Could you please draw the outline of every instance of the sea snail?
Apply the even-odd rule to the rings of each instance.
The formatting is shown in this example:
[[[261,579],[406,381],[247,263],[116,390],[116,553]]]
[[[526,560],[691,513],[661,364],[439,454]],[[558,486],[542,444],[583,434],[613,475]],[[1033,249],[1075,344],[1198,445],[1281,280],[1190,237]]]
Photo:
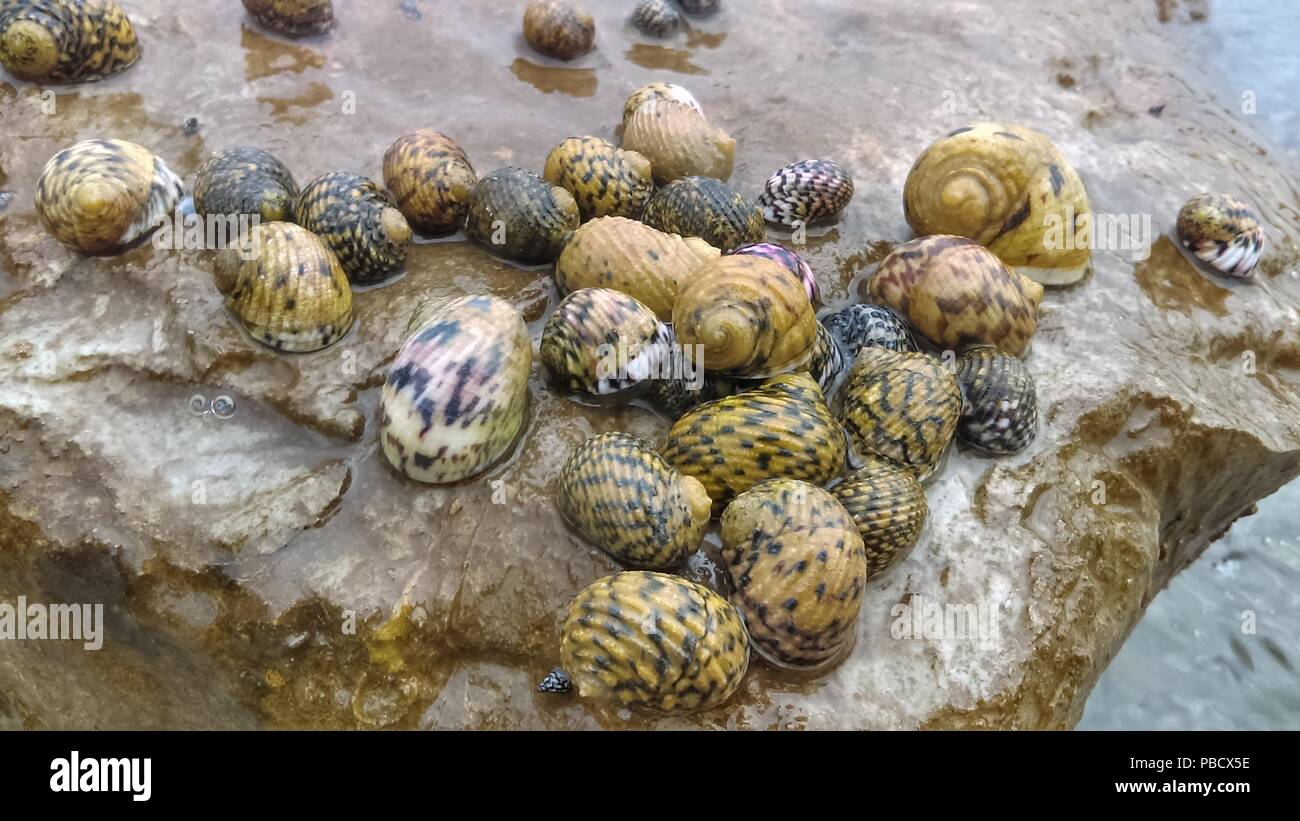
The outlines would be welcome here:
[[[121,6],[113,0],[1,0],[0,5],[0,62],[8,72],[20,80],[48,83],[70,83],[99,80],[128,69],[138,61],[141,51],[133,26]]]

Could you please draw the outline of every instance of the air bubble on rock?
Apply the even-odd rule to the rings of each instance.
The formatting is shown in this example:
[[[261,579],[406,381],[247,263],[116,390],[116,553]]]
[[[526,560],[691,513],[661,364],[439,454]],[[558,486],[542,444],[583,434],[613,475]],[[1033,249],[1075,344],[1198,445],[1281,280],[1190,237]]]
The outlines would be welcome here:
[[[213,401],[212,406],[213,413],[219,418],[224,419],[230,419],[235,413],[236,407],[233,398],[224,395],[218,397]]]

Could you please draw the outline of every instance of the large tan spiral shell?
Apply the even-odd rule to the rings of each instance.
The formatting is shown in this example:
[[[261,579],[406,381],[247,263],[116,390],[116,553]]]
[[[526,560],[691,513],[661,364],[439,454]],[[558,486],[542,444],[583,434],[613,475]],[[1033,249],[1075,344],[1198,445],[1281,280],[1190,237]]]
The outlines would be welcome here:
[[[655,184],[664,185],[682,177],[703,176],[725,181],[730,178],[734,164],[736,141],[724,131],[710,124],[699,110],[686,103],[666,98],[652,98],[638,106],[627,119],[623,139],[623,148],[640,153],[651,161]]]

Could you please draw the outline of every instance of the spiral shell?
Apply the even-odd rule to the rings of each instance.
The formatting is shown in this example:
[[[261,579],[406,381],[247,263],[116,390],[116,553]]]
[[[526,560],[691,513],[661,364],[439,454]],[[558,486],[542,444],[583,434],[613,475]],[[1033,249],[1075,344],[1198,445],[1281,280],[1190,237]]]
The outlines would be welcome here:
[[[717,179],[705,177],[684,177],[657,191],[645,208],[642,219],[645,223],[662,231],[688,237],[698,237],[725,251],[763,240],[765,229],[761,213],[755,205]]]
[[[672,5],[666,0],[642,0],[635,8],[631,17],[631,21],[636,28],[647,35],[658,37],[666,37],[678,31],[683,25],[682,17]]]
[[[199,214],[232,216],[256,215],[264,222],[291,221],[299,189],[288,168],[269,152],[255,147],[237,146],[216,152],[199,167],[194,186],[195,209]]]
[[[766,659],[780,666],[809,669],[823,668],[843,658],[853,645],[867,570],[865,549],[851,517],[829,492],[803,481],[783,478],[763,482],[732,501],[721,517],[722,552],[733,586],[732,601],[741,612],[755,650]]]
[[[846,360],[851,363],[863,347],[880,347],[898,351],[917,351],[918,347],[907,324],[889,309],[867,303],[861,303],[845,307],[824,316],[821,321],[837,344]]]
[[[452,139],[432,129],[420,129],[397,139],[388,147],[383,160],[383,176],[386,188],[395,196],[397,207],[415,230],[426,235],[442,235],[460,230],[466,221],[471,194],[477,182],[476,174],[465,153]]]
[[[1204,193],[1194,197],[1185,204],[1178,214],[1176,228],[1180,242],[1200,260],[1208,264],[1218,271],[1231,277],[1244,278],[1250,275],[1262,257],[1265,235],[1258,216],[1252,208],[1242,201],[1228,195]]]
[[[566,239],[580,225],[580,214],[575,200],[565,189],[551,184],[535,174],[518,168],[505,168],[490,173],[481,179],[471,195],[466,231],[470,238],[505,258],[529,264],[547,263],[556,259]]]
[[[130,68],[139,58],[141,51],[133,26],[122,7],[112,0],[1,0],[0,5],[0,62],[9,73],[20,80],[47,83],[70,83],[100,80]]]
[[[628,295],[611,289],[589,288],[572,292],[560,302],[545,325],[540,346],[541,360],[555,383],[568,390],[598,397],[627,397],[636,389],[659,377],[669,351],[669,332],[650,309]]]
[[[929,511],[924,489],[911,472],[882,459],[867,457],[864,466],[852,473],[832,489],[832,493],[850,515],[863,540],[867,561],[866,582],[878,578],[908,555],[921,535]]]
[[[183,182],[163,161],[141,146],[121,140],[90,140],[75,144],[57,153],[45,166],[36,184],[35,207],[42,224],[51,235],[64,244],[85,254],[109,254],[123,251],[150,233],[172,214],[186,196]]]
[[[570,137],[555,147],[547,157],[543,176],[549,182],[565,189],[574,197],[583,221],[606,216],[639,217],[654,190],[650,161],[634,151],[625,151],[602,139],[594,137]]]
[[[867,285],[871,299],[898,312],[910,322],[911,326],[940,347],[958,350],[978,344],[990,344],[1011,355],[1022,355],[1036,329],[1038,305],[1044,291],[1041,285],[1013,271],[987,249],[967,239],[943,234],[915,239],[895,249],[881,263]]]
[[[1081,280],[1089,273],[1091,252],[1086,234],[1089,210],[1087,194],[1080,177],[1046,136],[1021,126],[996,123],[980,123],[956,130],[928,147],[914,163],[904,186],[904,214],[917,235],[948,234],[971,238],[1026,276],[1044,284],[1065,285]]]
[[[833,219],[848,205],[854,194],[854,184],[849,174],[833,161],[822,159],[795,162],[782,168],[769,177],[757,201],[766,221],[790,227]]]
[[[674,328],[681,345],[703,345],[705,368],[745,378],[760,378],[795,369],[808,360],[816,339],[817,325],[813,309],[802,286],[780,265],[762,257],[741,255],[721,257],[698,272],[681,291],[672,311]]]
[[[568,522],[587,540],[627,567],[670,570],[682,564],[688,555],[700,546],[710,520],[711,502],[701,482],[676,471],[644,439],[617,432],[592,437],[573,451],[562,470],[557,491],[558,507]]]
[[[841,349],[823,323],[818,321],[816,326],[817,336],[808,364],[808,372],[816,380],[824,395],[829,397],[840,378],[845,372],[848,364]]]
[[[721,705],[736,691],[749,665],[749,639],[739,613],[729,602],[704,586],[673,575],[646,571],[629,571],[600,579],[580,592],[571,603],[562,629],[561,662],[583,698],[606,699],[624,707],[664,711],[709,709]]]
[[[244,7],[261,25],[277,33],[294,38],[325,34],[331,29],[334,23],[332,0],[243,0]]]
[[[508,303],[492,296],[476,295],[449,300],[430,309],[420,329],[407,339],[391,365],[380,399],[381,447],[391,464],[410,478],[429,483],[449,483],[481,473],[502,457],[518,435],[524,419],[532,357],[531,342],[522,315]]]
[[[398,272],[404,264],[412,241],[412,229],[395,205],[392,195],[364,177],[336,171],[318,178],[303,189],[295,207],[296,222],[321,237],[335,254],[353,284],[368,284],[381,281]]]
[[[595,25],[593,17],[585,8],[559,0],[535,0],[526,7],[523,25],[524,36],[529,45],[540,53],[566,61],[575,59],[591,51],[594,45]]]
[[[256,340],[278,350],[297,352],[315,351],[334,343],[345,335],[353,323],[353,305],[350,285],[336,258],[316,235],[294,224],[282,222],[260,223],[252,229],[247,248],[228,248],[221,252],[215,267],[218,290],[224,294],[226,305]]]
[[[560,292],[570,292],[586,287],[607,287],[627,293],[651,308],[662,321],[670,321],[680,286],[707,264],[718,257],[720,252],[703,240],[695,237],[687,238],[657,230],[641,222],[621,217],[599,217],[578,228],[564,246],[556,263],[555,280]]]
[[[654,182],[660,186],[685,177],[701,176],[724,180],[730,177],[734,164],[736,142],[724,131],[708,123],[703,114],[689,104],[663,98],[650,98],[637,106],[626,120],[623,137],[623,148],[643,154],[652,163]]]
[[[690,91],[679,85],[667,83],[657,82],[640,87],[632,93],[625,102],[622,122],[625,129],[632,114],[643,104],[653,100],[667,100],[682,103],[702,114],[704,110]]]
[[[702,481],[718,514],[729,500],[767,478],[799,478],[821,485],[839,475],[845,463],[844,432],[832,416],[816,383],[805,372],[777,376],[750,390],[703,404],[685,414],[672,426],[661,453],[677,469]]]
[[[982,453],[990,455],[1004,455],[1018,452],[1028,445],[1036,435],[1038,422],[1036,392],[1033,378],[1022,361],[988,347],[979,347],[968,352],[959,359],[957,379],[964,396],[963,409],[956,433],[959,440]]]
[[[918,353],[898,352],[876,347],[865,347],[858,354],[851,367],[842,391],[843,405],[839,418],[858,452],[863,457],[873,453],[911,470],[923,482],[933,474],[954,434],[962,408],[961,392],[954,378],[937,358]]]
[[[798,278],[803,285],[811,303],[817,305],[821,300],[820,288],[810,266],[795,252],[775,243],[760,242],[743,245],[728,252],[729,254],[753,255],[767,258],[779,263]]]

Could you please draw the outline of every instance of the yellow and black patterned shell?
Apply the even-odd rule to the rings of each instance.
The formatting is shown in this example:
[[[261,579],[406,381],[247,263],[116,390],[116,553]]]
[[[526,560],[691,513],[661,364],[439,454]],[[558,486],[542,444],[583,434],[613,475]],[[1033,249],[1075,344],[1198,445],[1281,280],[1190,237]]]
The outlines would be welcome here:
[[[293,38],[325,34],[331,29],[334,23],[332,0],[243,0],[244,7],[260,24],[273,31]]]
[[[412,242],[412,230],[390,194],[366,178],[345,172],[334,172],[318,178],[303,188],[295,208],[296,222],[321,237],[335,254],[353,284],[369,284],[381,281],[399,272],[404,264]]]
[[[580,225],[580,214],[573,196],[563,188],[552,184],[535,174],[519,168],[505,168],[490,173],[481,179],[472,193],[466,231],[470,238],[505,258],[529,264],[549,263],[555,260],[567,238]]]
[[[255,147],[237,146],[216,152],[199,167],[194,186],[195,209],[201,215],[257,215],[263,222],[292,221],[294,205],[299,194],[299,188],[288,168],[269,152]]]
[[[226,306],[257,341],[278,350],[297,352],[315,351],[334,343],[345,335],[353,323],[353,305],[350,285],[336,258],[318,237],[300,226],[283,222],[266,222],[253,227],[245,247],[230,247],[220,252],[215,265],[216,284],[225,297]]]
[[[989,347],[979,347],[968,352],[959,359],[957,377],[964,398],[962,414],[956,431],[958,439],[979,452],[990,455],[1005,455],[1020,451],[1033,440],[1037,432],[1038,416],[1035,384],[1032,376],[1023,362]]]
[[[122,7],[113,0],[0,0],[0,62],[9,73],[21,80],[46,83],[69,83],[99,80],[128,69],[138,61],[141,51],[133,26]]]
[[[531,341],[521,313],[509,304],[493,296],[477,295],[453,299],[433,306],[421,317],[420,327],[404,344],[391,365],[380,399],[381,448],[392,465],[410,478],[427,483],[454,482],[481,473],[497,462],[516,439],[524,421],[532,356]]]
[[[698,237],[725,251],[750,243],[760,242],[765,235],[764,219],[758,207],[717,179],[696,176],[679,179],[656,192],[645,208],[642,219],[648,225],[662,231],[688,237]]]
[[[561,662],[582,697],[608,701],[618,706],[667,712],[710,709],[721,705],[737,690],[749,664],[749,641],[741,617],[730,603],[706,587],[677,576],[647,571],[629,571],[600,579],[580,592],[571,603],[562,629]]]
[[[171,217],[186,195],[182,181],[163,161],[141,146],[121,140],[89,140],[68,147],[50,159],[37,181],[35,203],[37,213],[45,229],[62,243],[85,254],[109,254],[121,252],[152,232],[165,219]]]
[[[623,136],[623,148],[645,155],[652,164],[654,181],[659,185],[665,185],[675,180],[696,175],[725,180],[730,177],[734,166],[736,141],[723,130],[710,124],[699,110],[687,103],[661,97],[651,97],[638,105],[626,119]]]
[[[767,479],[782,477],[803,479],[821,485],[840,475],[845,461],[845,434],[827,407],[820,389],[807,373],[794,373],[771,378],[758,387],[698,406],[681,417],[670,430],[661,453],[677,470],[700,479],[714,503],[715,515],[738,494]]]
[[[880,458],[866,457],[864,466],[852,473],[832,489],[832,493],[851,517],[863,540],[867,563],[866,581],[878,578],[908,555],[920,538],[928,512],[928,506],[924,490],[912,472]]]
[[[1185,204],[1178,214],[1176,228],[1180,243],[1201,261],[1208,264],[1221,273],[1236,278],[1249,277],[1262,256],[1265,237],[1259,218],[1255,211],[1245,203],[1228,195],[1204,193],[1194,197]]]
[[[540,347],[540,358],[554,383],[567,390],[597,397],[619,397],[625,401],[659,377],[669,355],[670,334],[650,309],[628,295],[609,289],[589,288],[572,292],[559,303],[544,327]]]
[[[875,454],[912,470],[921,482],[933,474],[953,436],[962,408],[961,392],[954,377],[937,358],[921,353],[899,352],[877,347],[865,347],[857,354],[841,392],[842,404],[840,420],[860,455]]]
[[[557,488],[557,504],[564,517],[585,539],[603,550],[626,567],[668,571],[681,565],[688,555],[699,547],[710,521],[711,502],[701,482],[674,469],[655,451],[651,443],[631,435],[616,432],[593,436],[573,451],[562,470]]]
[[[767,222],[793,227],[800,223],[805,225],[834,218],[848,205],[854,195],[854,183],[848,173],[832,160],[802,160],[784,167],[769,177],[757,202]]]
[[[639,217],[654,190],[650,161],[634,151],[625,151],[602,139],[594,137],[570,137],[560,143],[548,154],[543,175],[546,180],[567,190],[574,198],[584,221],[597,217],[620,216],[635,219]]]
[[[684,103],[702,114],[703,110],[699,103],[691,92],[683,87],[675,84],[656,82],[641,87],[632,93],[625,102],[622,121],[625,128],[631,116],[641,105],[652,100],[664,99]]]
[[[841,660],[853,646],[866,578],[867,562],[863,544],[851,517],[830,493],[810,483],[794,479],[772,479],[738,496],[721,516],[722,554],[733,585],[731,599],[743,616],[755,651],[778,666],[808,669],[822,668]]]
[[[571,60],[590,52],[594,45],[595,27],[594,17],[584,8],[561,0],[534,0],[526,7],[523,26],[524,36],[529,45],[540,53],[563,60]]]
[[[448,137],[432,129],[421,129],[396,139],[386,151],[383,162],[383,175],[386,188],[394,195],[398,208],[417,232],[429,235],[439,235],[458,231],[464,225],[472,192],[477,182],[475,171],[461,147]]]

